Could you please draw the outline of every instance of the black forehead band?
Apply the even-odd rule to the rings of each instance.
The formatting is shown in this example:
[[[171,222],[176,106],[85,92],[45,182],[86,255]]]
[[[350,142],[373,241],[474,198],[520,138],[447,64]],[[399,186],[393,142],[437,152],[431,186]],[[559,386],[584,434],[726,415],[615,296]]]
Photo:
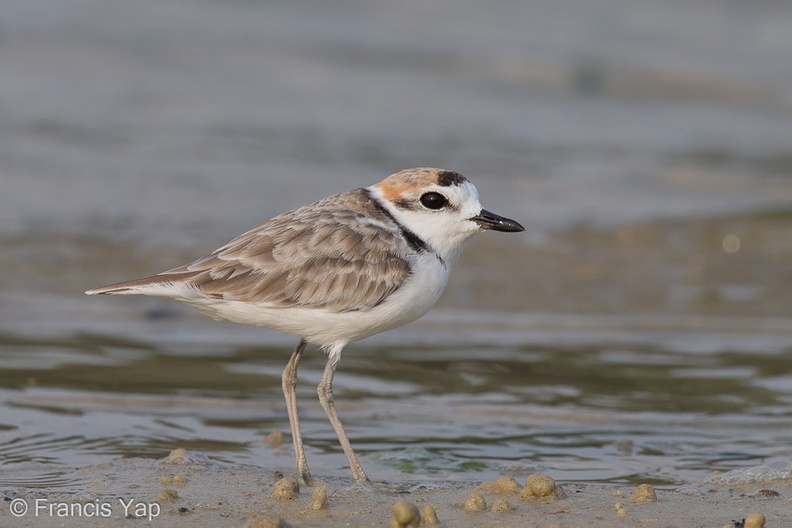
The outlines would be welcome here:
[[[460,174],[456,172],[450,171],[443,171],[438,174],[438,185],[446,187],[454,185],[460,185],[466,181],[467,181],[465,177]]]

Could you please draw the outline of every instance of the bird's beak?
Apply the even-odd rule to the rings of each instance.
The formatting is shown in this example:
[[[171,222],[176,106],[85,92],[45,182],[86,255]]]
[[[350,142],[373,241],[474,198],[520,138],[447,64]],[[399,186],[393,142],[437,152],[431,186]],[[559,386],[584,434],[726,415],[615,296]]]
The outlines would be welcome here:
[[[482,229],[486,229],[507,232],[519,232],[524,231],[524,227],[516,221],[497,215],[486,210],[482,209],[479,214],[469,219],[478,224]]]

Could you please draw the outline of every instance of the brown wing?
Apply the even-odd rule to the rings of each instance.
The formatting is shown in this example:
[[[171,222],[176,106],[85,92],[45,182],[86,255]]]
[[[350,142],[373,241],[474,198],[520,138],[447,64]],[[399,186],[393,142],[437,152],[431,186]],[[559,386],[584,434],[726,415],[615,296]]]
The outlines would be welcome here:
[[[172,282],[190,283],[212,297],[268,304],[285,307],[297,306],[326,308],[335,311],[365,310],[375,306],[397,289],[410,273],[410,264],[403,257],[412,253],[393,220],[377,209],[363,188],[333,196],[277,217],[238,237],[209,255],[188,265],[173,269],[150,278],[116,285],[130,287]]]

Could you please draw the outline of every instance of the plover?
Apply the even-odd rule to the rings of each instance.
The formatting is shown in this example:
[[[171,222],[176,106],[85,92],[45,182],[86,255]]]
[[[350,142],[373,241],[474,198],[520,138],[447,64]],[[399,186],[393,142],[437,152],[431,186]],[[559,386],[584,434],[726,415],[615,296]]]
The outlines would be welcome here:
[[[305,484],[312,481],[304,452],[296,401],[297,368],[307,343],[318,345],[328,354],[328,360],[318,387],[319,400],[348,459],[353,478],[359,482],[368,481],[338,418],[333,399],[333,378],[343,348],[351,342],[409,323],[425,314],[444,290],[451,268],[473,235],[486,230],[510,232],[525,231],[519,223],[482,209],[476,187],[457,172],[433,168],[415,168],[395,173],[377,184],[340,193],[273,218],[196,261],[153,276],[88,290],[87,294],[138,294],[166,297],[185,302],[213,318],[266,327],[300,337],[281,378],[292,435],[298,479]]]

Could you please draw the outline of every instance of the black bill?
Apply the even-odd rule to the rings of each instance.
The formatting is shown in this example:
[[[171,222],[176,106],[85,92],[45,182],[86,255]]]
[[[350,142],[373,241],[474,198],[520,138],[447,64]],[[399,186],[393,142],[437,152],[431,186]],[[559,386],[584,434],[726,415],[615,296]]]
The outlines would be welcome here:
[[[524,231],[524,227],[516,221],[497,215],[486,210],[482,209],[479,214],[469,219],[478,224],[483,229],[487,229],[506,232],[519,232]]]

